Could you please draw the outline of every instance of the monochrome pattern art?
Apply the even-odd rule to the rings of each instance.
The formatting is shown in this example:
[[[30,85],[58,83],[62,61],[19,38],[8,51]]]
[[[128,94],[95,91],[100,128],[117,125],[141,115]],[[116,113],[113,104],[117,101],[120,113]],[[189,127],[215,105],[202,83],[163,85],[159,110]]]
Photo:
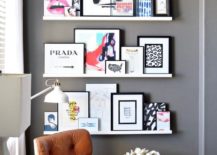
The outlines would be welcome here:
[[[145,47],[145,67],[147,68],[151,67],[149,68],[162,68],[163,66],[163,44],[146,44]]]

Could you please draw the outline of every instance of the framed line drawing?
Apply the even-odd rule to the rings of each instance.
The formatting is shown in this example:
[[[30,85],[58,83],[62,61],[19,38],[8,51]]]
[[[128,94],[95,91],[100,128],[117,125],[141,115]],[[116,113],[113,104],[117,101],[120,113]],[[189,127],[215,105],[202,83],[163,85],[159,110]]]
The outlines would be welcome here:
[[[90,95],[89,92],[65,92],[69,98],[69,103],[59,103],[58,106],[58,110],[59,126],[59,130],[61,131],[73,129],[77,129],[78,127],[78,119],[81,117],[89,117],[89,99]]]
[[[143,72],[144,74],[149,73],[153,73],[151,74],[158,73],[163,73],[167,74],[170,73],[170,63],[171,37],[169,36],[138,36],[138,46],[143,46],[144,48],[144,55]]]
[[[45,62],[45,74],[71,74],[69,75],[78,74],[83,74],[84,72],[84,44],[78,44],[72,43],[68,44],[62,43],[63,44],[50,43],[46,43],[45,45],[44,43]]]
[[[90,93],[90,117],[99,118],[99,131],[111,131],[111,94],[113,93],[117,93],[117,84],[86,84],[86,91],[89,91]]]
[[[119,60],[120,50],[120,29],[75,29],[75,42],[78,43],[85,43],[86,47],[85,48],[85,73],[88,74],[104,74],[105,72],[105,62],[106,60],[110,60],[114,61],[115,60]]]
[[[170,0],[153,0],[154,8],[153,6],[154,10],[154,16],[170,16],[170,7],[171,3],[170,5]]]
[[[58,121],[57,112],[45,112],[44,115],[44,131],[48,132],[57,131],[58,131]]]
[[[144,47],[121,47],[121,60],[126,60],[127,62],[127,68],[126,66],[127,70],[126,73],[129,74],[143,74],[143,53]]]
[[[122,60],[118,61],[106,61],[105,64],[105,73],[108,74],[113,75],[118,75],[116,74],[121,75],[122,75],[126,73],[126,61]]]
[[[142,93],[112,93],[112,103],[111,101],[112,107],[112,130],[122,131],[131,130],[143,130],[143,108],[144,94]]]

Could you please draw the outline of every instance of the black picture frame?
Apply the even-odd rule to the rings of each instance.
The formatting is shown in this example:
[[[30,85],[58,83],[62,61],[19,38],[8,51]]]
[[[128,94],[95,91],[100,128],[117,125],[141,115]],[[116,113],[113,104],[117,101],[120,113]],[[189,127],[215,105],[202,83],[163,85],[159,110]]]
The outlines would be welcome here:
[[[137,42],[138,46],[143,46],[144,48],[144,57],[143,70],[143,74],[170,74],[171,72],[171,47],[172,37],[170,36],[138,36],[137,38]],[[154,56],[157,56],[157,60],[156,57],[154,60]]]
[[[156,16],[171,16],[171,0],[153,0],[153,15]],[[160,5],[159,3],[161,3],[161,7]],[[165,5],[167,6],[164,6]],[[164,7],[166,8],[163,8]]]
[[[143,125],[144,119],[143,115],[144,101],[144,93],[136,92],[127,92],[125,93],[112,93],[111,96],[111,130],[116,131],[139,131],[143,130]],[[131,104],[134,103],[135,103],[135,110],[136,108],[135,115],[135,119],[136,119],[133,123],[132,119],[130,122],[127,122],[128,119],[125,120],[125,122],[121,121],[120,106],[120,104],[119,104],[121,101],[127,103],[127,102]]]

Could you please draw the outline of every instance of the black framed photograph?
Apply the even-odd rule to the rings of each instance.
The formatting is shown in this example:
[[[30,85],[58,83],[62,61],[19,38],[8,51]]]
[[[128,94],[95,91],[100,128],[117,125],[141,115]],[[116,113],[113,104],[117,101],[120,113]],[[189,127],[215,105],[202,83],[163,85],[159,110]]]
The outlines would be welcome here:
[[[144,47],[121,47],[121,60],[126,60],[127,64],[126,71],[127,74],[143,74],[143,51]]]
[[[111,16],[133,16],[134,14],[134,0],[112,0],[113,3],[111,4],[114,4],[114,7],[111,7]]]
[[[154,16],[170,16],[170,0],[153,0],[154,4]]]
[[[77,28],[74,33],[75,37],[75,42],[78,43],[85,43],[85,73],[88,74],[95,74],[93,75],[100,74],[105,74],[105,61],[108,60],[112,61],[120,59],[119,54],[120,56],[120,34],[121,30],[119,29],[102,29],[104,28],[96,29],[81,29]]]
[[[144,121],[143,112],[143,108],[144,94],[142,93],[112,93],[112,117],[112,130],[122,131],[127,130],[143,130],[143,119]]]
[[[66,44],[67,43],[46,43],[44,44],[45,62],[45,74],[67,74],[71,75],[76,74],[83,74],[84,72],[84,44],[79,43],[81,44],[70,43]]]
[[[143,73],[146,74],[150,73],[153,74],[166,74],[170,73],[170,60],[171,42],[171,37],[169,36],[138,36],[138,46],[143,46],[144,48],[144,54]]]
[[[112,75],[117,75],[122,74],[122,75],[126,73],[126,62],[125,60],[121,60],[119,61],[106,61],[105,64],[106,62],[105,67],[105,74]]]
[[[89,107],[90,93],[88,92],[84,92],[80,91],[82,92],[64,92],[69,98],[69,103],[59,103],[58,106],[58,110],[59,126],[59,130],[62,131],[74,129],[77,129],[78,127],[78,119],[81,118],[85,117],[85,118],[89,117],[90,112],[89,111]]]
[[[58,123],[57,112],[44,112],[44,132],[49,133],[51,133],[55,131],[58,131]]]

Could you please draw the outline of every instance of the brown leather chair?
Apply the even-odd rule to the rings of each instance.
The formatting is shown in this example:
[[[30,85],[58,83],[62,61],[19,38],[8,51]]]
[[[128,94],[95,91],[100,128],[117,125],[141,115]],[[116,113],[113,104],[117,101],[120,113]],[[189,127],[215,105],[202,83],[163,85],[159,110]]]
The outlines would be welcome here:
[[[91,137],[88,131],[87,131],[83,129],[78,129],[76,130],[71,130],[58,133],[51,135],[44,136],[40,137],[34,139],[34,147],[35,155],[92,155],[92,144]]]

